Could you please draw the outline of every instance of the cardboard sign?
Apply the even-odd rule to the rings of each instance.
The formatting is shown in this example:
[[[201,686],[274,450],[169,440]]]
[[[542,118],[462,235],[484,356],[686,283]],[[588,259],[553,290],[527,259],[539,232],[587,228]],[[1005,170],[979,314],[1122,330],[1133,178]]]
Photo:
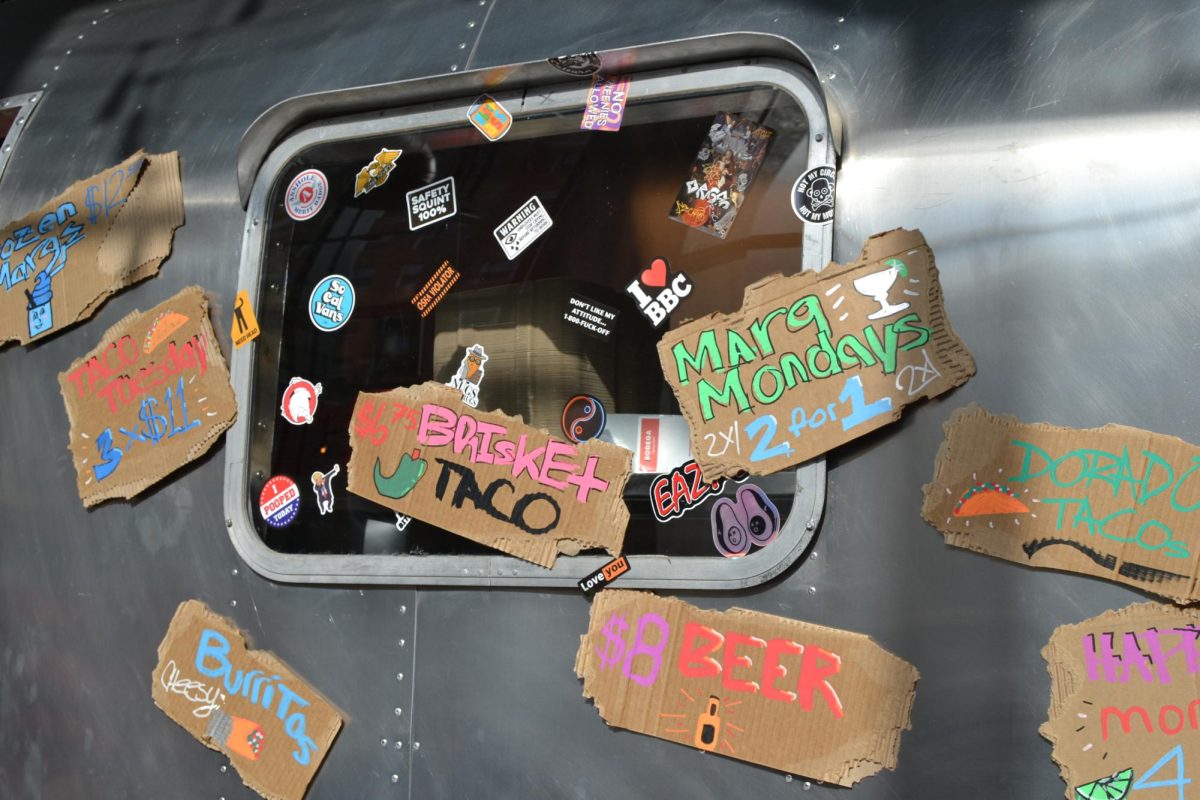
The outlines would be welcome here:
[[[247,650],[243,634],[227,619],[216,615],[201,601],[189,600],[178,607],[165,637],[158,649],[158,663],[153,673],[152,694],[155,704],[205,746],[226,754],[246,785],[268,799],[287,800],[301,799],[343,724],[338,710],[271,653]]]
[[[463,403],[461,392],[433,382],[379,394],[359,393],[350,427],[351,457],[348,467],[348,490],[389,508],[544,567],[552,567],[559,552],[575,555],[582,549],[603,548],[615,557],[621,552],[629,514],[622,495],[631,470],[631,451],[594,439],[580,445],[523,424],[522,419],[497,412],[481,412]]]
[[[156,274],[162,261],[169,255],[175,229],[184,223],[178,154],[146,155],[140,151],[121,164],[75,184],[42,207],[0,230],[0,344],[14,339],[24,344],[66,328],[92,315],[110,294]]]
[[[228,372],[209,319],[207,301],[200,287],[189,287],[147,312],[133,312],[104,333],[99,345],[58,376],[70,424],[70,449],[77,473],[77,490],[86,508],[114,497],[131,498],[207,451],[236,418],[236,402]]]
[[[946,438],[938,454],[932,482],[924,487],[923,517],[943,534],[949,544],[1036,567],[1060,569],[1106,578],[1184,603],[1199,600],[1200,550],[1200,508],[1200,449],[1179,439],[1117,424],[1085,431],[1042,424],[1024,424],[1012,417],[994,416],[976,405],[955,412],[946,426]]]
[[[584,696],[593,699],[602,718],[611,726],[629,729],[707,751],[845,786],[896,765],[901,731],[911,728],[909,717],[919,673],[911,665],[861,635],[743,609],[722,612],[702,610],[681,601],[642,592],[610,589],[597,594],[592,606],[589,629],[580,644],[574,669],[584,682]]]
[[[657,345],[664,373],[689,424],[692,449],[707,481],[730,476],[742,470],[758,476],[795,466],[898,419],[904,405],[938,395],[964,383],[975,371],[974,361],[946,318],[932,252],[918,231],[897,230],[870,238],[859,260],[847,265],[832,264],[819,275],[807,272],[787,277],[773,276],[746,288],[742,309],[734,314],[711,314],[673,330]]]
[[[1200,763],[1200,742],[1197,719],[1197,686],[1200,667],[1200,612],[1145,602],[1105,613],[1078,624],[1058,627],[1043,652],[1052,680],[1048,720],[1039,730],[1054,745],[1053,754],[1066,784],[1066,796],[1074,800],[1120,800],[1124,798],[1196,798],[1196,765]]]

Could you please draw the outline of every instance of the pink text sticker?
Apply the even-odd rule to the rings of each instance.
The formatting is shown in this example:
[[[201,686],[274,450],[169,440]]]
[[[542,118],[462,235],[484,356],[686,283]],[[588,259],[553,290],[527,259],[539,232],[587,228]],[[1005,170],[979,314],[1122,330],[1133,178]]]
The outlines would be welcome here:
[[[627,74],[610,78],[598,74],[593,77],[587,103],[581,123],[581,130],[598,130],[614,132],[620,129],[631,79]]]

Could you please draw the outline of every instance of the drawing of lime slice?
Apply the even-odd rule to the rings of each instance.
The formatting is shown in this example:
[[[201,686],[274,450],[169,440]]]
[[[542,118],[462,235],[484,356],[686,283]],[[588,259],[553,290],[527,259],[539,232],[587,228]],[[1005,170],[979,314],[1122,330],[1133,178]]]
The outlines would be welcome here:
[[[1123,800],[1128,793],[1134,773],[1132,768],[1128,768],[1104,778],[1076,787],[1075,791],[1078,798],[1082,800]]]

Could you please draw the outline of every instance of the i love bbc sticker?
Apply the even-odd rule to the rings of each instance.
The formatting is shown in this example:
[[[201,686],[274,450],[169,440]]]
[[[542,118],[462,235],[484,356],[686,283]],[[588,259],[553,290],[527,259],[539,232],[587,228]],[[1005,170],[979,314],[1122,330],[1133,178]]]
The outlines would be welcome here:
[[[344,276],[335,274],[326,277],[315,286],[310,296],[309,305],[309,315],[314,327],[323,332],[333,332],[344,326],[352,314],[355,306],[355,290],[350,281]]]

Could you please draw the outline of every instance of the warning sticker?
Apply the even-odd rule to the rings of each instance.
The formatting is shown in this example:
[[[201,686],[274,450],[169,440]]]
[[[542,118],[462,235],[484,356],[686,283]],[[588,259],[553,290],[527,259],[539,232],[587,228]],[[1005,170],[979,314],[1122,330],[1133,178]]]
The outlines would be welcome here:
[[[509,260],[513,259],[551,227],[552,221],[536,194],[494,230],[494,235]]]

